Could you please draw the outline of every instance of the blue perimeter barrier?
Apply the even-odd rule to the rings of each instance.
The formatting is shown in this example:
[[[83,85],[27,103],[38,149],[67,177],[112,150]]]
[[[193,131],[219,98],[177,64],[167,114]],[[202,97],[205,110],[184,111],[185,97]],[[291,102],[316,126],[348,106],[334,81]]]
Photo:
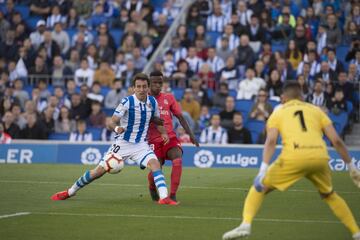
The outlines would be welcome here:
[[[17,163],[21,164],[40,163],[84,164],[88,165],[97,164],[101,161],[102,157],[109,147],[111,143],[101,142],[94,142],[85,144],[61,142],[37,141],[33,142],[5,144],[0,145],[0,163]],[[183,146],[184,153],[183,162],[183,166],[187,167],[210,168],[257,168],[261,165],[263,145],[228,145],[224,146],[216,145],[203,145],[200,149],[188,144]],[[344,171],[348,169],[334,149],[329,148],[330,161],[329,162],[330,168],[334,171]],[[355,164],[360,170],[360,148],[350,149],[350,153]],[[274,159],[280,152],[281,148],[277,147]],[[129,165],[134,165],[135,163],[131,161],[125,161]],[[166,165],[170,165],[169,160]]]

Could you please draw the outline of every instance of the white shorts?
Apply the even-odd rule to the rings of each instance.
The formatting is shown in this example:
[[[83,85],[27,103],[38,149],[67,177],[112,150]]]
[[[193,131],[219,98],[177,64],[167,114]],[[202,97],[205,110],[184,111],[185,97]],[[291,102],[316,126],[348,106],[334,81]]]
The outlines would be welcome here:
[[[147,166],[148,162],[152,159],[157,159],[156,155],[155,154],[148,144],[148,143],[144,142],[138,143],[133,143],[122,140],[118,140],[112,144],[109,148],[109,149],[105,155],[105,156],[109,154],[113,154],[118,158],[125,160],[129,159],[135,162],[139,165],[141,169],[145,169]],[[99,166],[105,167],[104,158],[99,162]]]

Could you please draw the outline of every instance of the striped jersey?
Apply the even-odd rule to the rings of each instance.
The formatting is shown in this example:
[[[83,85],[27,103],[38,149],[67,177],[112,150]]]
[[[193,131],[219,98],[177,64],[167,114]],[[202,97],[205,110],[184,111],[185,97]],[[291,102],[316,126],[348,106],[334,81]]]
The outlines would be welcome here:
[[[159,116],[158,104],[156,100],[153,96],[148,96],[145,102],[140,101],[134,94],[123,99],[116,109],[113,115],[120,118],[120,126],[126,130],[121,134],[117,134],[114,139],[122,139],[128,142],[135,143],[143,142],[147,142],[147,135],[150,121],[153,116]]]
[[[200,141],[202,143],[223,144],[227,144],[228,142],[228,135],[226,129],[219,126],[217,129],[215,129],[211,126],[210,126],[206,128],[201,132]]]

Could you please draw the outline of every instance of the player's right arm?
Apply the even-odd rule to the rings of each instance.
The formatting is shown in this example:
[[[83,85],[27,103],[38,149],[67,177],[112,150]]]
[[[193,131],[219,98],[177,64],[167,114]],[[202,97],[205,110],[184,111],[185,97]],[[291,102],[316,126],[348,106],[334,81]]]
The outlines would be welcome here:
[[[129,102],[127,98],[124,98],[115,110],[113,115],[111,119],[111,122],[108,128],[109,128],[109,130],[113,131],[119,134],[123,133],[125,130],[125,128],[119,125],[121,119],[129,109]]]
[[[325,119],[321,122],[331,123],[324,126],[323,124],[323,130],[325,134],[331,142],[336,150],[347,165],[348,166],[350,175],[355,185],[360,188],[360,171],[359,171],[351,160],[351,158],[345,144],[341,138],[340,138],[335,129],[326,115],[324,114],[325,116],[322,118]]]

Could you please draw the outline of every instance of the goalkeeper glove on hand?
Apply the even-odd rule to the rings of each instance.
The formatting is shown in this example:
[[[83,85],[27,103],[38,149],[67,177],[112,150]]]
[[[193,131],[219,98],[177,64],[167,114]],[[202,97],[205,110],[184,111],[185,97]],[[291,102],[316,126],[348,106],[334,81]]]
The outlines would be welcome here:
[[[261,192],[264,190],[263,180],[265,176],[268,166],[268,164],[263,162],[262,163],[258,174],[255,178],[253,183],[256,190],[256,191]]]
[[[348,165],[350,176],[352,179],[355,185],[360,188],[360,172],[356,167],[354,164],[355,163],[349,163]]]

